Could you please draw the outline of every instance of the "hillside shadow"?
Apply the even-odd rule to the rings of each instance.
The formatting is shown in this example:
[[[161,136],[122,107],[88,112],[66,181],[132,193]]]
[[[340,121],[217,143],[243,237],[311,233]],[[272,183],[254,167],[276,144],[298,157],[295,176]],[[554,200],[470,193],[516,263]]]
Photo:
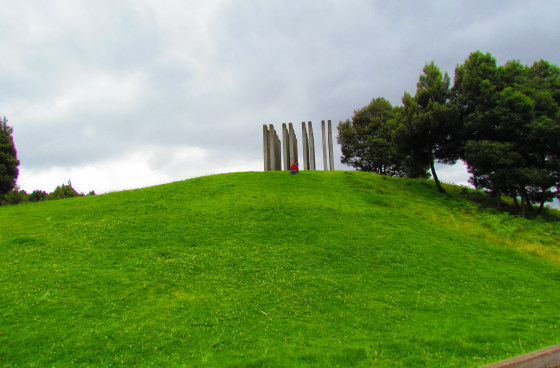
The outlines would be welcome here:
[[[367,177],[353,176],[353,188],[369,193],[371,198],[368,199],[371,203],[387,207],[397,207],[403,203],[406,192],[412,193],[428,203],[437,203],[452,210],[468,210],[466,203],[472,204],[479,210],[493,211],[521,218],[523,217],[519,202],[516,206],[513,199],[503,195],[501,199],[502,207],[498,208],[496,197],[488,192],[454,184],[442,183],[446,193],[439,193],[433,180],[390,177],[373,173],[374,177]],[[536,219],[547,222],[560,222],[560,210],[545,206],[539,214],[538,206],[533,206],[527,215],[529,220]]]
[[[457,186],[448,185],[445,190],[451,189],[459,197],[477,205],[481,209],[491,209],[500,212],[508,213],[513,216],[523,217],[519,204],[516,204],[513,198],[504,196],[501,198],[502,208],[498,209],[497,198],[489,192],[463,187],[457,192]],[[541,219],[548,222],[555,222],[560,221],[560,211],[545,206],[539,214],[538,206],[534,206],[529,210],[528,219]]]
[[[489,210],[494,212],[507,214],[516,217],[523,218],[522,212],[518,202],[517,206],[512,198],[505,196],[501,197],[502,209],[498,208],[496,197],[490,193],[482,190],[477,190],[470,188],[453,184],[442,183],[446,193],[439,193],[433,180],[400,178],[390,178],[391,180],[402,181],[400,185],[408,190],[414,191],[415,194],[430,202],[436,202],[455,211],[460,208],[467,209],[460,203],[469,203],[475,205],[478,210],[487,211]],[[538,207],[533,205],[532,210],[529,211],[527,219],[531,221],[535,219],[546,222],[556,222],[560,221],[560,211],[554,208],[544,207],[539,214]]]

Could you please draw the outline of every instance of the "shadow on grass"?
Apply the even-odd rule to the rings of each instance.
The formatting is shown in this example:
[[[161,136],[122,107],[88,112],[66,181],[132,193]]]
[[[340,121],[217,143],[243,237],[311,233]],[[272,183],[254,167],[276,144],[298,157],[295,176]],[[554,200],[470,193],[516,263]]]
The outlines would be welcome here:
[[[478,205],[479,209],[492,209],[501,212],[505,212],[514,216],[522,216],[522,212],[518,203],[516,204],[513,198],[504,196],[501,198],[502,208],[498,209],[496,196],[491,193],[479,190],[462,187],[458,193],[459,197],[467,200]],[[534,206],[529,209],[527,219],[533,219],[538,218],[548,222],[555,222],[560,221],[560,211],[544,206],[540,212],[538,208]]]

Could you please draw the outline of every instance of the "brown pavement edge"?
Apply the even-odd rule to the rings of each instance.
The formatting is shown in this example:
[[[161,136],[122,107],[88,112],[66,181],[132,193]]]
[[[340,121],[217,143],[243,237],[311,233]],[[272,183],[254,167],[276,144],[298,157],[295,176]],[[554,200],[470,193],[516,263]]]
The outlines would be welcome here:
[[[559,344],[542,349],[512,358],[481,366],[478,368],[553,368],[560,367],[560,344]]]

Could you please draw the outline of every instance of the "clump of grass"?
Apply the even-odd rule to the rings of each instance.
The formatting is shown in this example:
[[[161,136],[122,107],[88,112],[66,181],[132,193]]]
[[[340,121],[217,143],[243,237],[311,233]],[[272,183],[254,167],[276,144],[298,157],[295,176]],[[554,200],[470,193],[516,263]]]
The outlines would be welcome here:
[[[448,187],[449,195],[440,195],[428,181],[382,177],[362,172],[302,172],[294,177],[283,172],[225,174],[188,180],[149,188],[67,200],[0,208],[0,362],[6,366],[152,366],[290,366],[471,367],[558,343],[560,306],[560,261],[558,243],[558,222],[542,220],[530,221],[479,206]]]

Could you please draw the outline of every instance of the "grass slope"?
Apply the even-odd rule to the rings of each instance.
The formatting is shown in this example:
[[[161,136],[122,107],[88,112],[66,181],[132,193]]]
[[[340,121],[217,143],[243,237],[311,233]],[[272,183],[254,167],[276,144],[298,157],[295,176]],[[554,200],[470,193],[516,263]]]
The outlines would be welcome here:
[[[560,222],[528,220],[481,208],[463,198],[459,188],[449,186],[450,195],[439,195],[428,181],[388,178],[361,172],[302,172],[294,177],[284,172],[221,174],[143,189],[96,196],[0,208],[0,367],[148,367],[216,367],[335,367],[472,367],[560,342]]]

